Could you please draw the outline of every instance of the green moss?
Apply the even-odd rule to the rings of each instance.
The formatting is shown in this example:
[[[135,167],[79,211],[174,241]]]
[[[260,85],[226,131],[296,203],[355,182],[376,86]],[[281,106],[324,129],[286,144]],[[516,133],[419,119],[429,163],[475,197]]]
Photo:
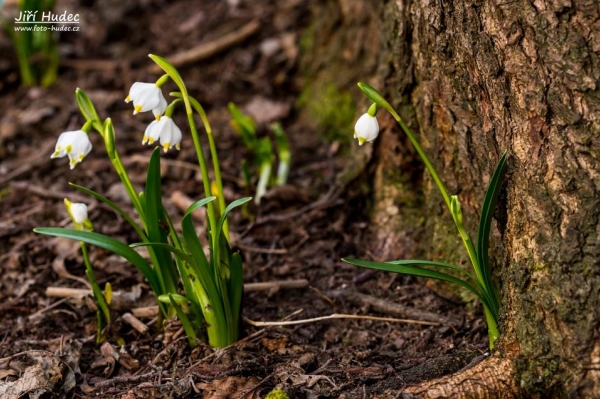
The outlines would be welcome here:
[[[265,398],[266,399],[289,399],[289,397],[287,393],[282,389],[278,387],[269,392]]]
[[[335,141],[348,142],[352,141],[352,125],[355,117],[356,107],[352,96],[347,91],[343,91],[330,81],[325,83],[320,83],[306,84],[304,89],[298,101],[298,106],[307,110],[311,118],[315,123],[318,129],[324,132],[326,138],[331,142]]]

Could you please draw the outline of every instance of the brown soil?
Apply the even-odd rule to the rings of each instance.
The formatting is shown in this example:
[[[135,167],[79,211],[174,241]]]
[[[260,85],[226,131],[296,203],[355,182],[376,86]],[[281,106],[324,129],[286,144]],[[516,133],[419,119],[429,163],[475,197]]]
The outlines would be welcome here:
[[[413,278],[365,271],[340,262],[341,256],[378,257],[369,253],[368,206],[355,181],[340,189],[330,189],[348,161],[335,152],[338,147],[296,115],[295,102],[302,85],[297,75],[298,39],[311,14],[303,1],[122,1],[98,2],[81,0],[61,3],[82,16],[81,32],[60,34],[62,65],[58,82],[50,88],[20,88],[16,59],[7,35],[0,36],[0,90],[0,289],[0,385],[17,381],[29,366],[56,367],[59,374],[45,376],[50,384],[41,397],[85,397],[152,398],[191,397],[220,398],[263,397],[278,384],[294,397],[395,397],[403,386],[454,372],[479,359],[486,350],[486,331],[482,318]],[[108,208],[69,187],[71,181],[105,194],[129,210],[98,136],[93,137],[94,149],[81,165],[69,172],[67,160],[49,160],[56,139],[62,131],[78,129],[82,123],[73,95],[76,87],[83,88],[96,104],[101,117],[111,116],[115,124],[119,151],[135,182],[141,189],[150,149],[139,144],[149,117],[146,113],[135,117],[123,99],[133,81],[150,81],[158,76],[148,71],[148,52],[168,56],[234,31],[253,20],[261,21],[259,29],[245,40],[180,69],[191,93],[205,105],[216,134],[223,168],[228,202],[247,194],[241,182],[239,160],[248,154],[229,125],[228,100],[245,107],[252,103],[261,115],[282,121],[293,148],[293,163],[288,187],[270,192],[259,208],[252,209],[256,217],[252,222],[235,212],[232,221],[234,242],[243,252],[247,282],[307,279],[311,287],[252,292],[245,295],[243,317],[256,321],[299,320],[337,313],[391,317],[403,316],[368,302],[376,297],[390,304],[401,304],[430,318],[438,316],[443,325],[425,326],[395,322],[341,319],[262,329],[244,322],[241,342],[226,350],[212,351],[204,346],[191,351],[176,322],[162,331],[148,318],[149,333],[141,334],[120,319],[124,311],[116,311],[107,341],[121,354],[118,362],[95,343],[96,318],[87,301],[58,300],[45,295],[48,286],[84,288],[85,269],[76,243],[33,234],[34,226],[68,226],[62,198],[90,203],[90,217],[98,231],[129,243],[136,241],[135,233]],[[116,292],[142,291],[134,307],[154,304],[147,285],[131,264],[94,247],[91,257],[100,283],[110,282]],[[164,171],[165,194],[178,190],[195,199],[203,197],[190,138],[184,137],[181,152],[170,152],[162,158],[171,161]],[[167,194],[165,201],[171,214],[182,216]],[[174,120],[185,127],[181,112]],[[259,97],[273,102],[269,105],[255,100]],[[352,295],[354,290],[372,297]],[[48,359],[61,359],[53,366]]]

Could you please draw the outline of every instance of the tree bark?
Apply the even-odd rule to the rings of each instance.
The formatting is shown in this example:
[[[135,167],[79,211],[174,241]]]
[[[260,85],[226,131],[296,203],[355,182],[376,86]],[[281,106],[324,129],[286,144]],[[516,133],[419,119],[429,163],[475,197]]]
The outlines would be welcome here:
[[[381,1],[382,36],[386,46],[381,57],[380,80],[410,126],[416,131],[451,194],[459,194],[470,232],[474,232],[482,198],[501,151],[509,149],[509,167],[506,187],[497,215],[497,229],[493,234],[491,253],[495,260],[495,276],[502,289],[501,336],[491,358],[463,374],[407,390],[417,397],[545,397],[600,397],[600,340],[598,335],[600,303],[600,195],[600,89],[600,3],[596,0],[538,0],[530,1],[455,0]],[[385,236],[394,233],[391,245],[411,235],[400,220],[413,217],[417,209],[429,216],[425,224],[422,247],[430,258],[458,263],[467,259],[457,252],[458,243],[450,217],[444,217],[443,201],[426,172],[420,172],[421,178],[397,178],[399,164],[412,162],[410,152],[403,149],[407,143],[399,128],[385,119],[382,135],[375,147],[377,220],[385,220]],[[399,193],[408,185],[415,191],[422,186],[424,206],[416,206]],[[506,381],[510,389],[501,388]]]

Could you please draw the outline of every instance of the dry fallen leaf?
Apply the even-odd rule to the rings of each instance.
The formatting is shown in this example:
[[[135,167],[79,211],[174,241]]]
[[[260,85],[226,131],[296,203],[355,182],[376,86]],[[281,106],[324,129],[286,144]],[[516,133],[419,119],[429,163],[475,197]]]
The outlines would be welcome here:
[[[227,377],[227,378],[215,380],[205,383],[198,383],[196,387],[204,391],[202,398],[205,399],[228,399],[232,398],[247,399],[260,399],[257,390],[260,383],[259,379],[252,377],[248,378],[238,377]]]

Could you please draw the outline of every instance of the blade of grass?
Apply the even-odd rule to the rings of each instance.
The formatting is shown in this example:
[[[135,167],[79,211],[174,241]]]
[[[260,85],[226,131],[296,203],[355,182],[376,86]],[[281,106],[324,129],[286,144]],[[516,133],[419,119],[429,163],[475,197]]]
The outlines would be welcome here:
[[[493,215],[501,188],[506,170],[506,150],[502,155],[491,178],[490,183],[485,195],[481,213],[477,236],[477,249],[478,260],[484,275],[485,284],[493,290],[491,278],[491,274],[488,251],[489,247],[489,237]],[[499,308],[499,299],[497,295],[493,295],[495,303],[495,308]]]

